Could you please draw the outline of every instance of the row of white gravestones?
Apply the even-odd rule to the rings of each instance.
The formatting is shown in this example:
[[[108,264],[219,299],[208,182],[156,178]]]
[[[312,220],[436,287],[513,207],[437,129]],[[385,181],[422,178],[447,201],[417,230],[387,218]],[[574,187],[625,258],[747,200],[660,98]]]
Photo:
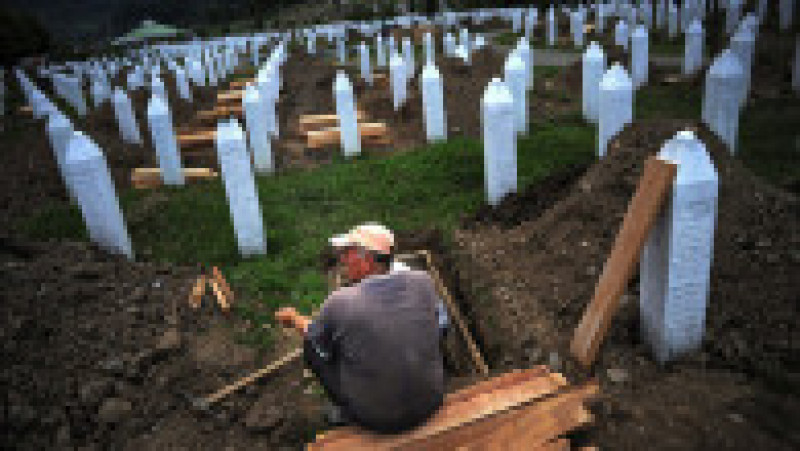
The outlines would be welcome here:
[[[631,38],[631,75],[634,88],[638,88],[647,83],[649,70],[648,31],[644,26],[641,25],[636,27]]]
[[[497,205],[506,194],[517,191],[517,171],[516,138],[514,123],[514,104],[510,90],[499,78],[494,78],[488,85],[483,95],[481,107],[484,149],[485,184],[488,202],[492,205]]]
[[[185,181],[179,152],[170,112],[165,98],[155,94],[148,100],[147,115],[152,141],[157,155],[163,183],[169,185],[183,185]]]
[[[662,363],[699,348],[703,337],[710,285],[710,271],[712,262],[718,191],[718,175],[704,145],[689,131],[683,131],[665,143],[658,158],[678,164],[677,174],[665,206],[657,218],[645,244],[640,262],[640,316],[643,339],[651,346],[657,360]]]
[[[601,80],[605,71],[606,63],[606,57],[601,46],[596,42],[591,42],[583,56],[582,65],[582,104],[584,117],[589,121],[596,124],[599,119],[599,92]]]
[[[714,133],[718,135],[729,148],[731,153],[735,153],[737,139],[742,87],[744,83],[744,71],[741,64],[732,51],[728,49],[722,52],[715,60],[707,72],[706,76],[702,109],[702,119]]]
[[[405,74],[406,65],[402,57],[398,54],[393,54],[390,60],[390,81],[393,97],[393,105],[396,112],[406,100],[407,94],[407,78]]]
[[[262,214],[244,133],[238,121],[232,120],[218,123],[216,134],[216,149],[236,237],[240,253],[245,256],[266,253],[266,241]]]
[[[249,84],[246,89],[243,98],[243,108],[245,112],[245,121],[248,134],[249,149],[252,155],[254,166],[256,171],[262,173],[271,173],[274,169],[271,147],[271,141],[268,123],[267,103],[262,99],[258,87],[253,84]]]
[[[685,43],[684,58],[682,68],[683,74],[688,75],[695,74],[702,66],[704,55],[704,31],[700,20],[694,20],[687,30],[685,37]]]
[[[346,157],[351,157],[360,154],[361,150],[361,145],[356,114],[355,99],[352,84],[344,71],[338,71],[334,83],[334,95],[337,118],[339,123],[340,135],[341,144]]]
[[[447,136],[446,114],[444,108],[444,99],[442,78],[438,70],[431,60],[423,67],[421,78],[423,113],[427,140],[430,142],[445,140]]]
[[[114,185],[103,152],[91,139],[80,132],[74,132],[68,144],[64,164],[64,175],[80,207],[91,240],[107,250],[125,255],[131,260],[134,256],[132,246],[122,214]]]
[[[604,158],[609,140],[623,129],[628,124],[633,120],[633,90],[632,81],[623,67],[616,62],[604,74],[599,86],[598,153],[599,158]]]

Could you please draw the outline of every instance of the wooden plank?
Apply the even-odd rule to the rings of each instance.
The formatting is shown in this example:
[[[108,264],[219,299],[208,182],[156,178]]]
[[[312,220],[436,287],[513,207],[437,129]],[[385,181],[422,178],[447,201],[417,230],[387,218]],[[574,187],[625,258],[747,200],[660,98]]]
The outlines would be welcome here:
[[[302,115],[299,119],[299,129],[301,133],[307,133],[308,131],[317,130],[321,128],[335,127],[338,123],[338,115],[334,114],[322,114],[320,115]],[[357,113],[357,121],[363,120],[365,116],[363,112],[359,111]]]
[[[341,139],[339,127],[331,127],[320,130],[315,130],[306,132],[307,142],[307,147],[312,148],[318,148],[330,145],[338,145]],[[388,129],[385,123],[358,123],[359,134],[362,139],[369,137],[382,137],[386,135]]]
[[[226,117],[232,115],[240,115],[244,112],[241,104],[234,104],[230,105],[217,105],[214,109],[210,110],[203,110],[198,112],[196,117],[201,120],[217,119]]]
[[[600,345],[610,326],[611,321],[618,307],[620,297],[624,292],[639,260],[645,241],[668,194],[677,170],[677,166],[653,156],[645,162],[644,172],[638,183],[637,190],[629,205],[622,225],[595,289],[593,297],[574,333],[570,349],[573,356],[583,365],[587,367],[593,363]]]
[[[461,333],[465,341],[477,370],[484,375],[488,375],[489,369],[482,355],[470,333],[462,316],[456,302],[451,296],[439,274],[432,262],[432,257],[429,251],[425,250],[419,252],[425,256],[430,273],[438,290],[443,298],[448,308],[450,315]]]
[[[241,101],[244,95],[245,90],[231,90],[227,91],[218,93],[217,98],[218,101],[224,101],[237,100]]]
[[[216,135],[216,130],[205,130],[201,131],[180,134],[176,137],[180,148],[186,148],[204,145],[213,145]]]
[[[161,176],[160,168],[136,168],[132,171],[131,178],[131,183],[136,188],[151,188],[161,186],[163,183]],[[209,168],[183,168],[184,177],[187,182],[191,182],[218,177],[219,173]]]
[[[228,84],[229,88],[244,88],[250,83],[255,81],[255,78],[243,78],[245,79],[241,79],[233,81]]]
[[[206,276],[202,275],[196,280],[189,298],[189,303],[195,310],[201,306],[201,300],[202,296],[205,291],[207,284]]]
[[[452,402],[448,398],[436,414],[424,425],[402,434],[384,435],[375,434],[352,427],[338,429],[318,439],[316,443],[309,445],[308,449],[329,451],[359,449],[416,449],[416,445],[427,439],[438,436],[446,431],[492,416],[551,394],[561,387],[549,377],[534,377],[505,388],[481,393],[467,400]]]
[[[233,303],[234,299],[234,295],[232,290],[227,282],[224,278],[220,270],[216,266],[212,268],[212,274],[216,282],[217,282],[229,305]]]
[[[237,381],[224,387],[210,395],[200,400],[198,407],[206,408],[232,393],[249,384],[272,373],[301,356],[303,351],[302,348],[298,348],[268,366],[240,379]]]
[[[213,279],[209,279],[209,283],[211,286],[216,298],[219,305],[222,310],[227,313],[229,310],[230,306],[220,285],[216,279],[212,278]]]

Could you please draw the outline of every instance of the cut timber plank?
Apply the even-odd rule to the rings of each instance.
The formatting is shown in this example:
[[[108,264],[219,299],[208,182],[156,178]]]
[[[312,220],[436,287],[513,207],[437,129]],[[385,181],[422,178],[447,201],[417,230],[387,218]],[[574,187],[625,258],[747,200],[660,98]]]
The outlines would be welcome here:
[[[234,104],[232,105],[217,105],[214,109],[210,110],[205,110],[197,112],[197,118],[201,120],[217,119],[226,117],[232,115],[241,115],[243,111],[241,104]]]
[[[241,101],[244,95],[244,90],[231,90],[219,93],[218,92],[217,99],[219,101],[224,101],[237,100]]]
[[[231,304],[234,300],[233,292],[227,282],[224,278],[220,270],[216,266],[212,268],[212,275],[214,279],[218,284],[221,290],[225,297],[227,304]]]
[[[386,435],[378,435],[351,427],[339,429],[329,433],[319,439],[306,449],[331,451],[359,449],[375,449],[379,450],[398,449],[418,449],[417,445],[451,430],[510,410],[554,393],[563,386],[545,375],[539,375],[524,379],[509,387],[497,388],[488,391],[483,390],[466,399],[456,396],[454,402],[449,395],[440,410],[425,424],[415,429],[402,434]]]
[[[415,442],[413,449],[436,450],[465,448],[471,449],[523,450],[547,448],[547,443],[571,430],[589,423],[592,417],[582,405],[587,399],[597,394],[599,387],[595,381],[582,386],[568,387],[551,395],[517,407],[492,417],[484,418],[475,423],[462,425],[444,432],[421,442]]]
[[[136,168],[132,171],[131,178],[132,185],[136,188],[151,188],[163,185],[160,168]],[[190,182],[218,177],[219,173],[209,168],[184,168],[183,172],[186,182]]]
[[[299,129],[301,133],[305,133],[309,131],[316,130],[322,128],[335,127],[338,123],[338,115],[334,114],[323,114],[321,115],[304,115],[299,118]],[[364,119],[364,113],[358,110],[357,115],[357,121],[360,121]]]
[[[462,335],[465,341],[477,370],[485,376],[489,374],[489,369],[485,362],[482,355],[469,331],[465,322],[455,301],[451,296],[433,263],[431,254],[428,250],[424,250],[419,253],[424,255],[429,269],[430,274],[437,288],[447,305],[449,312]]]
[[[312,148],[320,148],[329,145],[336,145],[340,143],[340,130],[337,126],[325,129],[306,132],[307,140],[307,147]],[[384,137],[388,130],[385,123],[358,123],[359,134],[362,139],[369,137]]]
[[[255,78],[246,78],[242,79],[233,81],[228,84],[229,88],[244,88],[250,83],[255,81]]]
[[[204,130],[193,132],[182,133],[177,136],[177,140],[180,147],[192,147],[200,145],[213,145],[216,134],[215,128],[210,130]]]
[[[677,166],[653,156],[646,161],[643,174],[638,183],[637,190],[629,206],[609,257],[606,262],[591,301],[574,333],[570,349],[574,357],[583,365],[587,367],[593,363],[600,345],[610,326],[611,321],[617,309],[620,297],[624,292],[639,260],[643,246],[670,189],[677,170]]]
[[[196,281],[193,287],[192,292],[189,298],[189,303],[195,310],[201,306],[201,300],[202,296],[205,291],[207,284],[206,276],[202,275]]]

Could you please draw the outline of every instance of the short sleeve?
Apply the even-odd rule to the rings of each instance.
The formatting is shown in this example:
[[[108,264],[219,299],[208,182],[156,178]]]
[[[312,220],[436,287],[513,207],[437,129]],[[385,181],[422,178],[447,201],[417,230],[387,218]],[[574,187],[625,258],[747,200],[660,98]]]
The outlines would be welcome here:
[[[336,331],[339,323],[338,320],[339,300],[333,296],[329,296],[324,303],[319,313],[308,326],[306,337],[314,352],[324,361],[332,361],[335,356],[335,344]]]

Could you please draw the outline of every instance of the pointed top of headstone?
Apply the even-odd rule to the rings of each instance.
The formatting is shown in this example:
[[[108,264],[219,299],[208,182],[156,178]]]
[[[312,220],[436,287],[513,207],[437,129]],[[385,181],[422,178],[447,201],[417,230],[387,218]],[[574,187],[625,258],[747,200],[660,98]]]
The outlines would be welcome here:
[[[630,89],[632,85],[631,79],[624,67],[617,62],[612,65],[603,75],[600,85],[601,89]]]
[[[488,105],[509,105],[513,104],[513,99],[510,91],[502,79],[495,77],[489,83],[484,93],[483,102]]]
[[[703,32],[702,22],[698,19],[696,19],[691,22],[687,30],[688,35],[689,34],[699,34]]]
[[[217,126],[216,138],[217,142],[228,141],[239,141],[244,139],[243,129],[239,123],[234,117],[229,119],[220,121]]]
[[[436,79],[440,79],[440,73],[434,63],[428,62],[423,68],[422,72],[422,76],[423,80]]]
[[[390,62],[390,66],[402,66],[405,64],[404,63],[403,59],[399,53],[395,53],[395,54],[391,56]]]
[[[729,49],[725,49],[714,61],[709,70],[709,75],[715,77],[729,78],[738,77],[743,77],[744,75],[742,64],[737,56]]]
[[[525,71],[525,66],[524,62],[518,53],[514,51],[515,52],[511,52],[509,56],[505,62],[504,67],[505,71]]]
[[[632,34],[633,39],[634,38],[640,38],[647,37],[648,33],[647,29],[644,25],[640,24],[636,26]]]
[[[72,124],[68,117],[56,109],[49,114],[48,119],[48,129],[52,129],[59,128],[68,127],[72,128]]]
[[[585,57],[592,59],[600,59],[604,57],[604,52],[601,45],[595,41],[591,41],[585,53]]]
[[[334,89],[338,91],[345,90],[351,90],[351,84],[349,79],[344,71],[340,70],[337,72],[335,81],[334,85]]]
[[[166,103],[163,98],[158,95],[152,95],[149,100],[147,110],[147,116],[158,115],[164,115],[168,114],[168,108]]]
[[[245,89],[244,100],[247,103],[251,103],[260,102],[260,94],[257,86],[253,83],[248,83]]]
[[[699,140],[693,132],[689,130],[685,130],[679,132],[671,139],[664,144],[658,155],[659,159],[670,161],[680,166],[677,179],[677,183],[686,183],[691,181],[708,180],[712,180],[716,179],[716,170],[703,142]]]
[[[68,143],[65,161],[68,164],[74,162],[89,160],[102,157],[102,154],[98,146],[86,135],[83,132],[75,131]]]

